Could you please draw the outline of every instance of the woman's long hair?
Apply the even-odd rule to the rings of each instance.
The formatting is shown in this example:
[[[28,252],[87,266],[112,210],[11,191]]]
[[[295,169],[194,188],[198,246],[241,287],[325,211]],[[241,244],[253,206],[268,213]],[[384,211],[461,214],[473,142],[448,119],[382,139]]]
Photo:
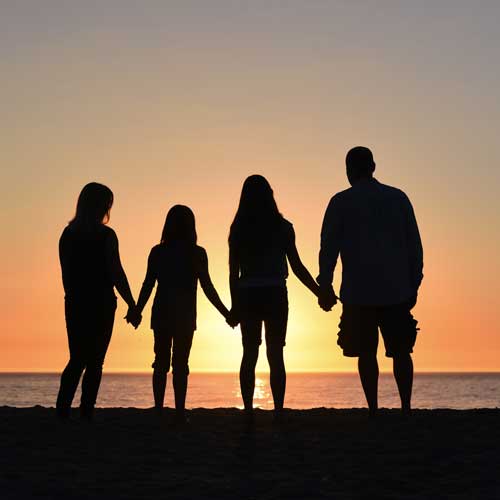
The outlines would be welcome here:
[[[189,207],[182,205],[174,205],[167,214],[162,233],[160,243],[164,245],[169,245],[173,243],[184,243],[190,246],[195,246],[197,242],[197,235],[195,225],[195,215]]]
[[[106,186],[95,182],[91,182],[84,186],[78,198],[75,215],[69,224],[72,226],[88,230],[92,230],[108,222],[110,217],[110,211],[113,204],[114,198],[112,191]]]
[[[264,241],[272,237],[275,230],[283,220],[283,216],[279,211],[274,196],[273,191],[268,181],[262,175],[251,175],[244,182],[242,189],[239,205],[230,229],[229,240],[230,245],[258,246]]]

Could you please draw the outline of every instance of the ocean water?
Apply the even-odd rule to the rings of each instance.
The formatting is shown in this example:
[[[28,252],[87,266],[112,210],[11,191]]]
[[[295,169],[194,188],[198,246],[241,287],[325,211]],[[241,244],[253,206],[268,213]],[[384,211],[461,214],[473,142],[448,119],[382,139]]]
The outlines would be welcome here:
[[[437,408],[464,409],[500,407],[500,373],[427,373],[415,375],[413,395],[413,408]],[[285,407],[303,409],[320,407],[339,408],[353,408],[366,406],[357,374],[313,373],[296,374],[288,374]],[[12,374],[2,373],[0,377],[0,406],[30,407],[36,405],[54,407],[59,384],[59,374]],[[237,374],[195,374],[190,374],[187,401],[187,408],[243,407]],[[97,407],[130,407],[147,408],[153,405],[150,374],[104,374],[98,398]],[[379,406],[389,408],[399,408],[397,387],[391,374],[381,374],[379,382]],[[254,402],[255,406],[264,409],[272,409],[272,399],[268,374],[257,374]],[[173,407],[172,379],[169,374],[166,398],[166,406]],[[79,404],[79,391],[75,397],[74,406]]]

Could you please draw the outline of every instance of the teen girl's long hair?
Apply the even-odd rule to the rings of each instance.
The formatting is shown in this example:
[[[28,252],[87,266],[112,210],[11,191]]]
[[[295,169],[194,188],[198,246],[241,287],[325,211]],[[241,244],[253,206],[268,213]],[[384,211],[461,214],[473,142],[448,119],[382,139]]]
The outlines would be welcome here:
[[[273,191],[268,181],[262,175],[251,175],[244,182],[242,189],[239,205],[230,229],[229,240],[229,245],[240,246],[244,246],[248,248],[260,247],[272,238],[284,219],[282,215],[279,211],[275,200]]]
[[[114,199],[113,193],[107,186],[95,182],[91,182],[84,186],[78,198],[75,216],[69,223],[70,226],[80,229],[92,231],[107,223],[110,217],[110,211],[112,207]]]
[[[197,235],[195,225],[195,215],[189,207],[182,205],[174,205],[167,214],[162,233],[160,243],[164,245],[169,245],[175,243],[182,243],[194,247],[197,242]]]

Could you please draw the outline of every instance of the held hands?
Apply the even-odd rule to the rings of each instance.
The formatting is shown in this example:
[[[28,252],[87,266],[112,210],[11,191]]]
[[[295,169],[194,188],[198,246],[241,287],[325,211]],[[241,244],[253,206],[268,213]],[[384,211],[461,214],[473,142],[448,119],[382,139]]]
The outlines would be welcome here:
[[[135,305],[132,306],[129,306],[129,308],[126,316],[125,317],[126,321],[131,324],[136,330],[140,324],[142,320],[142,316]]]
[[[334,292],[332,287],[323,288],[325,287],[320,287],[318,297],[318,304],[320,308],[327,312],[331,311],[333,307],[337,302],[337,297]]]
[[[229,326],[231,326],[231,328],[235,328],[239,323],[240,322],[238,317],[234,309],[230,309],[232,310],[228,312],[226,316],[226,321]]]

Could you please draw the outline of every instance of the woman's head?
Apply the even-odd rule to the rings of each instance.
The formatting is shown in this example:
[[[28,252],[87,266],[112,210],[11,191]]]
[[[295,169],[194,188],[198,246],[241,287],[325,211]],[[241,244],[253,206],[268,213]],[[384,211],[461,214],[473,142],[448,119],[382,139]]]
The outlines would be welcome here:
[[[107,186],[95,182],[91,182],[84,186],[78,198],[75,216],[70,223],[77,224],[88,227],[92,227],[108,223],[110,216],[110,211],[112,207],[114,198],[112,191]]]
[[[167,245],[176,242],[186,243],[190,245],[196,245],[197,239],[195,224],[195,218],[193,212],[189,207],[182,205],[176,205],[171,208],[167,214],[164,225],[161,237],[161,243]]]
[[[274,196],[273,191],[268,181],[262,175],[250,175],[244,182],[240,198],[239,206],[231,227],[230,236],[230,240],[237,238],[253,238],[258,235],[266,234],[275,227],[276,223],[282,220],[283,218],[278,209]]]

